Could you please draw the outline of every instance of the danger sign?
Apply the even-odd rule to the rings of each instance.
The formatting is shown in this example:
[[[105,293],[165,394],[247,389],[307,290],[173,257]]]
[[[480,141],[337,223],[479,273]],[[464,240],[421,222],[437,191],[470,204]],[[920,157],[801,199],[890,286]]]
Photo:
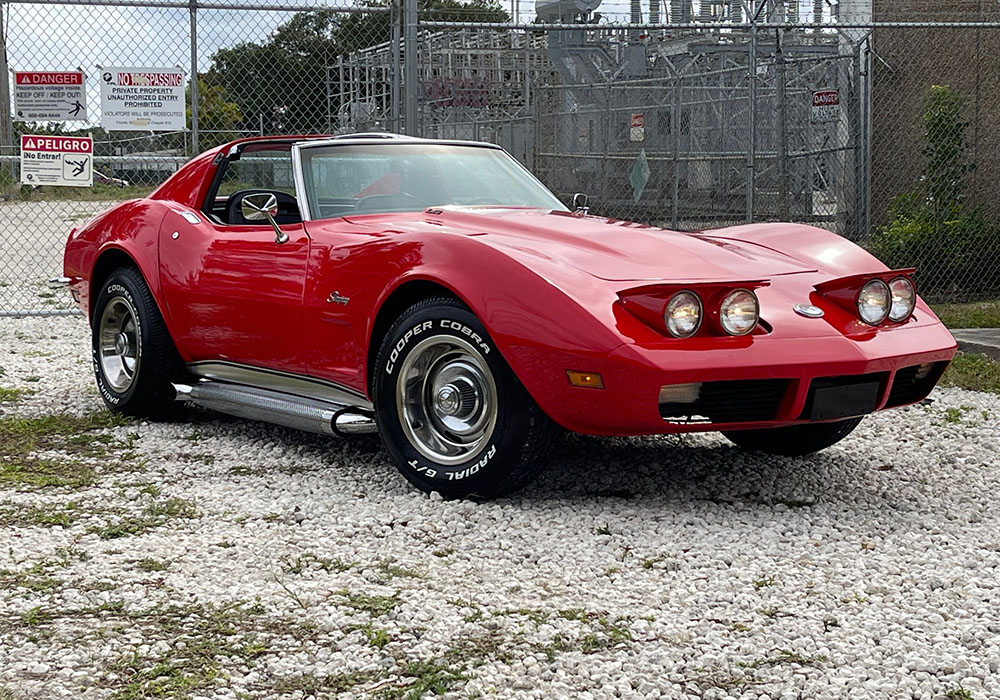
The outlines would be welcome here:
[[[79,71],[69,72],[14,72],[14,92],[15,114],[19,120],[30,121],[84,121],[88,119],[86,104],[85,75]]]
[[[829,89],[813,91],[812,98],[812,104],[811,117],[812,121],[833,121],[839,119],[839,90]]]
[[[101,92],[102,126],[110,130],[178,131],[185,128],[186,116],[184,71],[176,68],[123,68],[106,68],[102,71],[100,83]]]
[[[91,137],[77,137],[21,135],[20,180],[22,184],[38,186],[63,186],[90,187],[93,182],[93,142]]]
[[[643,113],[632,113],[630,120],[630,131],[629,133],[631,142],[640,142],[644,141],[644,134],[645,118]]]

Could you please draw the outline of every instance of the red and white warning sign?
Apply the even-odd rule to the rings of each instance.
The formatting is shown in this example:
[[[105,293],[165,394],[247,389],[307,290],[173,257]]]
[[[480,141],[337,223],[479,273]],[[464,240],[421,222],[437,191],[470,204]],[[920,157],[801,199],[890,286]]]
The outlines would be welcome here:
[[[838,90],[832,89],[815,90],[812,95],[812,99],[811,120],[815,122],[826,121],[834,121],[840,118],[840,107],[839,94]]]
[[[644,113],[631,113],[630,128],[629,134],[631,142],[640,142],[644,141],[644,137],[645,117]]]
[[[20,180],[22,184],[38,186],[65,186],[88,187],[93,184],[93,140],[89,137],[78,137],[35,135],[21,135]]]
[[[67,72],[14,72],[14,101],[16,119],[24,121],[87,121],[85,75],[79,71]]]

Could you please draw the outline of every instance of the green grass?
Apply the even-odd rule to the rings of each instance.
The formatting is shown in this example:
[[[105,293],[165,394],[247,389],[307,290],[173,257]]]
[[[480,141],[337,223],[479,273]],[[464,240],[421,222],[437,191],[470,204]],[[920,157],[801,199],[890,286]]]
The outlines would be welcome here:
[[[1000,363],[985,355],[975,354],[958,353],[944,374],[940,382],[940,386],[963,388],[978,391],[1000,394]]]
[[[126,420],[107,412],[99,412],[82,417],[63,414],[28,419],[10,418],[0,419],[0,486],[34,489],[53,487],[81,488],[92,484],[95,479],[94,469],[79,459],[106,455],[113,438],[100,430],[125,424]],[[64,453],[66,457],[54,458],[35,456],[40,451],[58,451]]]
[[[275,691],[282,694],[295,694],[320,698],[331,697],[354,690],[357,686],[369,683],[377,679],[377,675],[371,672],[348,672],[322,676],[310,675],[291,676],[280,679],[275,686]]]
[[[0,570],[0,589],[22,589],[27,592],[38,594],[48,593],[62,585],[62,581],[49,575],[46,562],[37,562],[30,567],[22,570]]]
[[[23,390],[16,388],[12,388],[0,387],[0,404],[17,402],[22,398]]]
[[[52,505],[48,506],[33,505],[23,506],[12,504],[0,504],[0,527],[25,526],[52,527],[56,526],[69,527],[75,520],[79,513],[74,502],[63,506]]]
[[[338,592],[346,598],[344,605],[360,612],[366,612],[374,617],[384,615],[394,609],[399,603],[398,595],[388,596],[357,594],[352,594],[345,589]]]
[[[170,566],[169,562],[157,560],[152,558],[145,558],[136,562],[136,567],[140,570],[147,573],[166,571]]]
[[[52,187],[44,186],[33,190],[27,187],[22,187],[17,198],[22,201],[83,201],[114,202],[144,197],[154,190],[156,185],[134,185],[122,188],[111,185],[96,183],[91,187]]]
[[[415,679],[413,683],[404,687],[392,687],[382,690],[376,697],[380,700],[420,700],[429,694],[433,696],[443,695],[456,683],[468,678],[463,672],[462,666],[452,664],[442,660],[431,660],[427,661],[414,661],[407,664],[403,672],[403,676]]]
[[[361,632],[369,645],[381,650],[391,641],[391,637],[388,632],[382,629],[376,629],[370,621],[364,625],[354,628]]]
[[[979,302],[940,304],[933,304],[932,308],[944,324],[950,328],[1000,328],[1000,300]]]
[[[802,666],[817,667],[828,659],[825,655],[805,656],[796,652],[782,649],[778,650],[776,654],[770,654],[747,665],[750,668],[760,668],[794,664]]]
[[[91,529],[102,539],[107,540],[141,535],[173,519],[188,518],[194,518],[198,516],[197,510],[193,502],[180,498],[167,498],[169,499],[151,502],[140,513],[127,515],[115,521],[107,523],[103,526]]]
[[[228,657],[247,664],[267,651],[258,638],[258,632],[265,626],[259,618],[262,610],[254,606],[232,604],[224,606],[200,605],[165,608],[129,613],[122,607],[96,611],[107,616],[125,617],[132,627],[141,627],[155,638],[171,641],[183,636],[185,645],[171,644],[171,648],[159,657],[145,656],[136,651],[124,655],[108,665],[100,685],[113,692],[108,696],[114,700],[137,700],[151,698],[187,698],[201,690],[213,688],[223,672],[219,657]]]

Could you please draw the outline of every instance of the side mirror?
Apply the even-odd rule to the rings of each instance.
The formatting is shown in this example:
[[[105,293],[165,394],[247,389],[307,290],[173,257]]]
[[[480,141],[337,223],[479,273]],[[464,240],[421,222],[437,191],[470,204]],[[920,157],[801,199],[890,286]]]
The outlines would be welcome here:
[[[244,220],[252,222],[265,221],[271,224],[275,232],[275,242],[279,244],[285,243],[288,239],[287,235],[280,230],[274,218],[278,213],[278,204],[276,196],[270,193],[255,193],[246,195],[241,199],[241,213]]]
[[[585,215],[588,213],[588,197],[585,193],[580,192],[573,194],[572,205],[575,212]]]

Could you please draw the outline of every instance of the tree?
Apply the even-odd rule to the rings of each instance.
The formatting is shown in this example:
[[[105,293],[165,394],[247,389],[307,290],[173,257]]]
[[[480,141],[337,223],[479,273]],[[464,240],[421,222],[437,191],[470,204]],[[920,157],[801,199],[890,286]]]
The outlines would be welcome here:
[[[980,211],[966,206],[966,179],[975,168],[967,146],[964,95],[947,85],[932,85],[924,96],[921,120],[923,145],[921,152],[925,159],[924,169],[913,189],[894,198],[888,210],[892,220],[873,234],[870,250],[891,268],[917,267],[918,283],[923,293],[940,297],[994,295],[1000,290],[1000,228]]]
[[[238,105],[228,100],[223,86],[208,83],[204,76],[198,76],[199,137],[199,146],[203,150],[228,142],[240,136],[237,129],[243,119],[242,113]],[[192,124],[191,92],[190,84],[186,91],[186,116],[189,129]]]
[[[221,88],[243,115],[244,127],[255,130],[261,128],[268,133],[314,133],[328,131],[331,117],[340,107],[335,98],[328,104],[327,80],[338,81],[337,57],[389,41],[391,37],[389,13],[348,13],[325,9],[298,13],[278,27],[266,43],[258,44],[247,42],[217,51],[213,56],[211,69],[203,76],[207,84]],[[417,0],[420,18],[426,21],[502,22],[510,18],[493,0]],[[379,0],[371,6],[387,6],[387,0]]]

